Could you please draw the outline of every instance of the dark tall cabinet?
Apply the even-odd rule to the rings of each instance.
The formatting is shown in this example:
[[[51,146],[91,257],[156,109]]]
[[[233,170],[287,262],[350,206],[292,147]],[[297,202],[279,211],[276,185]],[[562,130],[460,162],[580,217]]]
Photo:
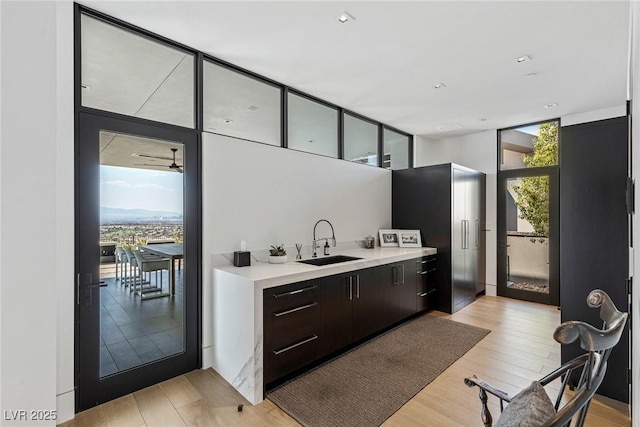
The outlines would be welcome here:
[[[591,309],[586,305],[586,297],[592,289],[599,288],[607,292],[620,311],[628,311],[626,284],[629,269],[628,240],[629,228],[625,194],[627,178],[628,144],[627,117],[616,118],[561,128],[560,157],[560,297],[562,321],[583,320],[597,327],[603,326],[597,310]],[[606,376],[597,393],[625,402],[629,400],[627,372],[629,366],[629,334],[628,327],[610,356]],[[578,344],[562,347],[561,354],[563,363],[583,353]]]
[[[484,290],[485,238],[484,234],[485,214],[485,175],[477,171],[454,164],[445,164],[393,171],[392,178],[392,217],[393,229],[420,229],[423,246],[437,247],[436,294],[436,309],[452,313],[473,302],[477,293]]]

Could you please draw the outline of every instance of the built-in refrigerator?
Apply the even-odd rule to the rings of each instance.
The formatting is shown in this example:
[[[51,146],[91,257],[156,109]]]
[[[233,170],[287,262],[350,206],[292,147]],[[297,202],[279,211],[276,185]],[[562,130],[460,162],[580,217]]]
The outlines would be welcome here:
[[[486,178],[483,173],[458,165],[450,163],[446,164],[392,171],[392,225],[394,229],[420,229],[422,245],[437,248],[436,277],[436,308],[441,311],[453,313],[474,301],[477,294],[483,292],[485,287],[485,196]]]

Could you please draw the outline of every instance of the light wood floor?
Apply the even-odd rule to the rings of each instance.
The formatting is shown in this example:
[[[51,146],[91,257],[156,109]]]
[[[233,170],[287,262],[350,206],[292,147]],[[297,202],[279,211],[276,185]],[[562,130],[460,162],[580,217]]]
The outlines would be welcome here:
[[[463,377],[476,374],[496,386],[512,394],[525,387],[534,379],[538,379],[560,364],[560,349],[551,336],[560,319],[560,312],[553,307],[496,297],[482,297],[469,306],[452,315],[436,312],[430,314],[489,329],[491,333],[408,402],[385,422],[383,426],[482,426],[477,389],[470,389],[463,385]],[[298,426],[296,422],[268,400],[253,407],[211,369],[194,371],[83,412],[63,426],[68,427],[93,426],[116,426],[120,427],[159,426]],[[586,422],[586,426],[631,426],[626,406],[607,398],[599,398],[592,403]],[[499,410],[495,402],[491,407],[492,414],[498,416]],[[239,403],[245,404],[242,412],[236,411]]]

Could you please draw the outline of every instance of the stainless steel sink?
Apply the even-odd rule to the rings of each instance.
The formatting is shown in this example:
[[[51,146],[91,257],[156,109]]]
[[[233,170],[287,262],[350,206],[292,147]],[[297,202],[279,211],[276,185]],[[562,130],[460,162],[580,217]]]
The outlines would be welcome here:
[[[355,260],[362,259],[362,258],[350,256],[342,255],[333,255],[335,256],[330,256],[314,258],[304,260],[296,261],[298,262],[312,265],[317,266],[321,266],[350,261]]]

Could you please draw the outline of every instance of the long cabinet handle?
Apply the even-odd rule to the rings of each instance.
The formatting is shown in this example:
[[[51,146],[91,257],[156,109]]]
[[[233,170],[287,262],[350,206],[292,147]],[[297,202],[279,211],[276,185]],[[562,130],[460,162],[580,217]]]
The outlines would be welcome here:
[[[314,301],[315,302],[313,302],[309,304],[297,307],[296,307],[292,309],[280,312],[274,313],[274,317],[278,317],[282,316],[296,312],[313,307],[318,305],[318,303]]]
[[[436,291],[437,290],[433,289],[431,290],[430,290],[426,292],[418,293],[417,296],[422,297],[424,297]]]
[[[353,300],[353,276],[349,276],[349,299],[350,301]]]
[[[289,296],[301,293],[312,290],[317,289],[317,285],[314,285],[309,287],[303,288],[296,290],[273,295],[274,298],[279,298],[287,296]]]
[[[357,275],[356,276],[356,298],[359,299],[360,297],[360,278],[359,274]]]
[[[312,336],[282,349],[275,351],[274,352],[275,355],[280,355],[280,354],[288,351],[305,344],[315,340],[319,338],[316,334]]]
[[[402,281],[398,283],[400,284],[404,284],[405,282],[405,268],[404,264],[399,265],[402,267]]]
[[[469,220],[467,219],[464,221],[465,225],[465,234],[464,232],[465,239],[464,249],[469,249]]]

